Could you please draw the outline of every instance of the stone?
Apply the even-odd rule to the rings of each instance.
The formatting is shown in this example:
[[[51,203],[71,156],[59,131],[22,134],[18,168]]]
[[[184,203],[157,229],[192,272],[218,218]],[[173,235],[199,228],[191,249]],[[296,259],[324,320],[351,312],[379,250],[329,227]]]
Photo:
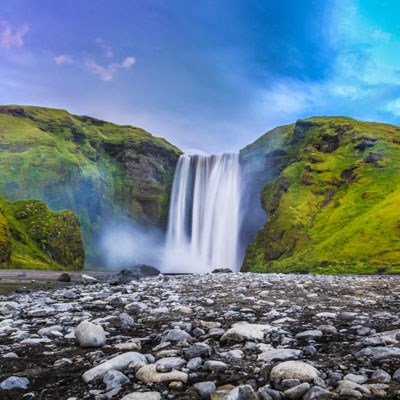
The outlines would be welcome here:
[[[75,336],[79,343],[81,347],[99,347],[103,346],[106,342],[106,338],[104,330],[100,325],[97,325],[87,321],[82,321],[77,327],[74,332]]]
[[[393,375],[393,380],[398,381],[396,382],[400,382],[400,368],[396,370]]]
[[[317,386],[314,386],[304,395],[303,400],[329,400],[333,399],[337,397],[335,393],[330,392],[327,390]]]
[[[371,376],[371,380],[381,383],[389,383],[391,382],[391,378],[390,374],[383,370],[379,369],[379,370],[374,371]]]
[[[352,373],[345,375],[343,379],[346,380],[354,382],[361,385],[362,384],[368,381],[368,377],[364,375],[360,375],[350,374]]]
[[[275,361],[284,361],[292,359],[296,359],[302,356],[303,352],[301,350],[293,349],[273,349],[275,350],[270,350],[262,353],[258,355],[257,360],[258,358],[258,361],[270,362]]]
[[[400,348],[396,347],[391,347],[388,346],[384,347],[368,347],[363,349],[356,353],[356,358],[368,357],[375,361],[379,362],[391,359],[396,359],[400,358]]]
[[[157,366],[161,366],[167,369],[172,369],[180,367],[186,364],[185,360],[179,357],[166,357],[160,359],[156,361],[155,365]]]
[[[95,278],[91,276],[84,274],[82,274],[81,279],[83,283],[90,284],[98,283],[99,282],[98,279]]]
[[[310,388],[310,384],[306,382],[302,383],[302,384],[295,386],[294,387],[284,391],[285,399],[290,400],[298,400],[302,398],[308,391]]]
[[[299,361],[286,361],[281,363],[274,367],[271,371],[270,378],[272,381],[279,382],[285,379],[298,379],[303,382],[310,382],[318,376],[319,371],[312,366],[306,363]]]
[[[142,382],[147,384],[164,382],[179,381],[186,383],[188,379],[188,375],[184,372],[173,370],[171,372],[161,373],[157,371],[157,367],[153,364],[151,365],[146,365],[142,367],[138,370],[136,374],[136,378]]]
[[[126,375],[119,371],[115,370],[110,370],[103,376],[103,381],[106,386],[106,391],[112,390],[116,388],[121,387],[126,384],[130,383],[129,379]]]
[[[314,330],[309,330],[298,333],[295,337],[297,339],[301,339],[305,340],[314,339],[312,340],[319,338],[323,336],[323,332],[320,330],[316,329]]]
[[[187,368],[191,370],[195,370],[199,369],[202,365],[203,361],[199,356],[188,361],[187,366]]]
[[[215,386],[214,382],[206,381],[208,382],[200,382],[195,384],[194,387],[201,397],[205,399],[209,399],[212,393],[214,393],[216,390],[216,384]]]
[[[136,392],[125,395],[121,400],[161,400],[161,394],[158,392]]]
[[[224,334],[221,338],[221,341],[233,341],[240,342],[246,340],[263,340],[265,333],[269,332],[274,328],[270,326],[272,325],[250,324],[247,322],[243,321],[235,324],[227,331]]]
[[[24,377],[11,376],[0,383],[0,388],[4,390],[21,389],[27,389],[27,388],[30,383],[28,379]]]
[[[136,363],[142,365],[147,364],[147,360],[142,354],[135,352],[127,352],[112,358],[103,363],[98,365],[91,369],[85,372],[82,376],[84,382],[88,383],[95,379],[99,377],[103,377],[108,371],[112,370],[116,370],[118,371],[126,369],[131,363]]]
[[[207,360],[204,364],[204,368],[211,371],[218,371],[220,372],[225,370],[229,368],[229,366],[225,363],[221,361],[209,360]]]
[[[206,344],[201,342],[197,342],[199,343],[196,343],[190,347],[185,351],[185,358],[190,359],[198,357],[207,357],[211,355],[211,347]]]
[[[170,342],[187,341],[191,339],[192,339],[191,335],[178,327],[167,331],[163,333],[161,340],[161,342]]]
[[[70,282],[71,280],[71,275],[67,273],[62,273],[58,276],[57,280],[61,282]]]
[[[258,396],[250,385],[242,385],[237,387],[236,387],[223,397],[223,400],[258,400]]]

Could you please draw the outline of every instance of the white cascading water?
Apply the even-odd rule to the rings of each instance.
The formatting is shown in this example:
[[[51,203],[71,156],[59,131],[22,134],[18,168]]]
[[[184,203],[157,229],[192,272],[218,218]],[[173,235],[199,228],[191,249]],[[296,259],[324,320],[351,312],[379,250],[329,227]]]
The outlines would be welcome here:
[[[241,197],[240,184],[239,158],[237,154],[223,154],[210,156],[194,155],[183,155],[179,158],[174,178],[169,215],[167,234],[165,270],[172,272],[206,272],[216,268],[230,268],[238,271],[240,264],[238,248],[240,221],[240,201]]]

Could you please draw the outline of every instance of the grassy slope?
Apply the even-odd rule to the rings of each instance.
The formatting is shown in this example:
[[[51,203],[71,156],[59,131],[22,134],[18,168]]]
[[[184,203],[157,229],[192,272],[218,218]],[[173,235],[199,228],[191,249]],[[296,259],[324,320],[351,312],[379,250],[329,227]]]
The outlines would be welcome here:
[[[51,212],[43,202],[36,200],[23,200],[15,202],[10,202],[0,199],[1,218],[6,230],[0,228],[0,243],[7,243],[6,247],[0,246],[0,267],[10,268],[66,270],[79,270],[83,268],[84,262],[84,252],[79,223],[75,214],[70,211]]]
[[[262,189],[262,204],[269,215],[268,221],[248,248],[243,269],[255,271],[307,271],[323,273],[341,273],[400,272],[400,128],[390,125],[361,122],[341,117],[314,117],[266,134],[261,139],[242,151],[242,159],[248,162],[277,149],[283,150],[276,163],[277,170],[274,179]]]
[[[0,196],[10,200],[29,198],[41,199],[55,210],[71,209],[78,214],[82,227],[88,255],[95,257],[94,233],[104,222],[104,215],[123,214],[142,222],[161,225],[165,222],[169,199],[168,195],[172,179],[174,158],[181,152],[163,139],[155,137],[143,130],[132,126],[121,126],[83,116],[74,116],[63,110],[24,106],[0,106]],[[162,162],[157,159],[158,153]]]

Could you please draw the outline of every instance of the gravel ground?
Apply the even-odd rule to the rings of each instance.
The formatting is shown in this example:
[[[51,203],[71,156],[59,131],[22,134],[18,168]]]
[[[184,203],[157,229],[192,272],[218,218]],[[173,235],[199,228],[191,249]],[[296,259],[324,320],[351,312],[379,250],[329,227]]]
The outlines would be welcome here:
[[[176,276],[160,276],[131,281],[126,284],[101,282],[80,285],[75,279],[70,286],[4,295],[0,295],[0,399],[122,399],[127,400],[188,399],[262,400],[279,399],[400,399],[400,276],[333,276],[236,273]]]

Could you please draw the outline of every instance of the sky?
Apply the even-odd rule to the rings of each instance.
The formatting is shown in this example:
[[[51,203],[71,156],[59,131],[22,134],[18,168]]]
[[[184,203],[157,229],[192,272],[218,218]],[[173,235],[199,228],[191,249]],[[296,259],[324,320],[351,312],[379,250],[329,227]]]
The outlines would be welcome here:
[[[189,153],[207,153],[236,152],[273,127],[314,115],[343,115],[362,120],[400,124],[400,2],[396,0],[167,0],[0,0],[0,104],[19,104],[63,108],[74,114],[88,115],[118,123],[138,126],[166,139]]]

